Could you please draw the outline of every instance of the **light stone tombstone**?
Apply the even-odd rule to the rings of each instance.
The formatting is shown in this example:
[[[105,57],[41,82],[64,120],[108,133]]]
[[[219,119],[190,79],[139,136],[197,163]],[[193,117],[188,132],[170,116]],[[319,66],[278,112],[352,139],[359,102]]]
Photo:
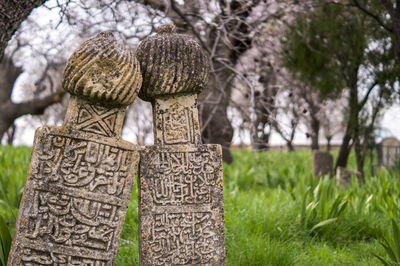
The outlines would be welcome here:
[[[333,169],[333,156],[328,152],[324,151],[320,151],[316,150],[318,151],[313,151],[312,156],[312,171],[313,177],[320,176],[328,175],[332,175]]]
[[[357,171],[350,170],[344,167],[340,167],[339,165],[336,170],[336,184],[345,187],[351,184],[352,182],[352,177],[354,176],[356,177],[358,182],[361,183],[362,179],[362,178],[361,174]]]
[[[43,126],[36,131],[29,170],[21,203],[8,265],[89,265],[98,266],[113,265],[117,254],[119,237],[121,232],[129,202],[139,160],[138,146],[121,139],[121,132],[126,106],[134,101],[142,82],[139,65],[133,53],[116,44],[113,34],[103,32],[83,43],[68,61],[63,77],[62,87],[71,94],[67,112],[63,126],[55,127]]]
[[[139,191],[139,231],[140,265],[225,265],[224,211],[223,202],[222,150],[220,145],[213,144],[203,145],[201,140],[197,104],[197,94],[205,87],[208,80],[209,63],[198,43],[186,35],[176,34],[172,25],[163,25],[158,30],[158,34],[144,40],[139,46],[137,52],[143,75],[143,85],[138,96],[152,103],[155,145],[142,148],[139,169],[138,187]]]

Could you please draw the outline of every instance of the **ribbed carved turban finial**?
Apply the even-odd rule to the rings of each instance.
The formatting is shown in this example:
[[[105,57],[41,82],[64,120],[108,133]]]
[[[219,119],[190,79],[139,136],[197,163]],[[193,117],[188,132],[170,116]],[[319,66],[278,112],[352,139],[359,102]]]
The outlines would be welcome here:
[[[147,38],[140,43],[137,50],[136,55],[140,63],[143,79],[142,87],[139,93],[140,98],[147,101],[152,101],[156,98],[164,96],[180,94],[191,94],[200,93],[207,83],[209,71],[209,63],[207,58],[199,44],[191,36],[180,34],[176,34],[174,26],[168,24],[158,27],[156,35]]]
[[[142,83],[142,79],[139,64],[133,52],[123,48],[121,45],[117,44],[113,35],[108,32],[101,32],[93,38],[86,41],[74,52],[68,61],[63,76],[62,85],[65,90],[72,94],[96,103],[108,106],[125,106],[131,104],[137,95]]]

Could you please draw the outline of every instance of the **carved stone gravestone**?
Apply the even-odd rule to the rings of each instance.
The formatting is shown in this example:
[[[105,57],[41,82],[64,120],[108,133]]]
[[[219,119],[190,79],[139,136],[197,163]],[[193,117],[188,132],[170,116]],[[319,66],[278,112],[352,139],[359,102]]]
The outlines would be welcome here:
[[[138,96],[152,103],[155,145],[146,147],[141,151],[140,170],[138,182],[139,188],[139,229],[140,261],[141,265],[225,265],[224,217],[223,200],[222,157],[221,145],[201,145],[200,130],[197,105],[197,95],[206,85],[208,78],[209,64],[198,43],[188,36],[175,33],[172,25],[164,25],[158,29],[158,34],[143,41],[138,47],[137,56],[143,71],[143,85]]]
[[[313,151],[312,156],[312,173],[314,177],[319,176],[328,175],[332,175],[333,167],[333,157],[329,152],[323,151]]]
[[[8,265],[94,265],[98,266],[113,265],[117,254],[119,237],[124,221],[130,198],[139,159],[137,146],[121,139],[121,130],[126,108],[136,97],[142,81],[138,63],[133,53],[116,44],[114,37],[108,33],[101,33],[94,38],[84,42],[68,61],[62,81],[63,88],[71,94],[69,105],[63,126],[57,127],[46,126],[39,128],[36,132],[30,165],[20,209]]]

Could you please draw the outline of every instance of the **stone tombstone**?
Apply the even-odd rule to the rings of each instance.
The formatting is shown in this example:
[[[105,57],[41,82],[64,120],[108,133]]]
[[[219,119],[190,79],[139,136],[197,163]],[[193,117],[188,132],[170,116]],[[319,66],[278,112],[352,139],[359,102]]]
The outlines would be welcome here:
[[[332,175],[333,167],[333,156],[328,152],[324,151],[320,151],[316,150],[318,151],[313,151],[312,156],[312,173],[314,177],[319,176],[328,175]]]
[[[176,34],[173,25],[164,25],[158,28],[157,34],[144,40],[138,47],[137,54],[143,74],[143,84],[138,97],[152,103],[153,109],[154,137],[155,144],[141,150],[138,181],[139,197],[139,240],[141,265],[225,265],[224,209],[223,200],[222,150],[220,145],[213,144],[203,145],[201,141],[197,102],[197,94],[207,85],[209,66],[208,60],[197,42],[187,35]]]
[[[400,141],[397,139],[393,137],[388,137],[390,138],[385,138],[379,143],[378,148],[378,166],[395,167],[399,167],[400,162],[399,157],[400,159]]]
[[[340,185],[345,187],[351,184],[352,180],[352,176],[354,176],[356,177],[358,182],[361,183],[362,175],[357,171],[350,170],[344,167],[337,167],[336,172],[336,184]]]
[[[103,32],[83,43],[78,50],[74,52],[67,64],[62,81],[63,88],[71,94],[68,108],[63,126],[55,127],[43,126],[36,131],[29,170],[21,203],[8,265],[83,265],[104,266],[113,265],[117,254],[119,236],[121,232],[129,202],[139,160],[138,147],[121,139],[121,132],[126,106],[134,101],[142,82],[139,64],[134,54],[117,44],[112,34]]]

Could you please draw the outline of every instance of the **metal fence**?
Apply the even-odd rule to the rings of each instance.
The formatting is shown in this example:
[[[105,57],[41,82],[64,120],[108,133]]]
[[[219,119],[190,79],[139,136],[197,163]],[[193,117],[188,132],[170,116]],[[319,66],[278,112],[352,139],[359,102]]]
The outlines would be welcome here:
[[[371,176],[374,176],[376,174],[375,170],[379,171],[382,166],[390,170],[396,169],[400,169],[400,145],[383,145],[382,143],[371,146],[370,153],[370,158]],[[374,160],[376,155],[376,161]]]

